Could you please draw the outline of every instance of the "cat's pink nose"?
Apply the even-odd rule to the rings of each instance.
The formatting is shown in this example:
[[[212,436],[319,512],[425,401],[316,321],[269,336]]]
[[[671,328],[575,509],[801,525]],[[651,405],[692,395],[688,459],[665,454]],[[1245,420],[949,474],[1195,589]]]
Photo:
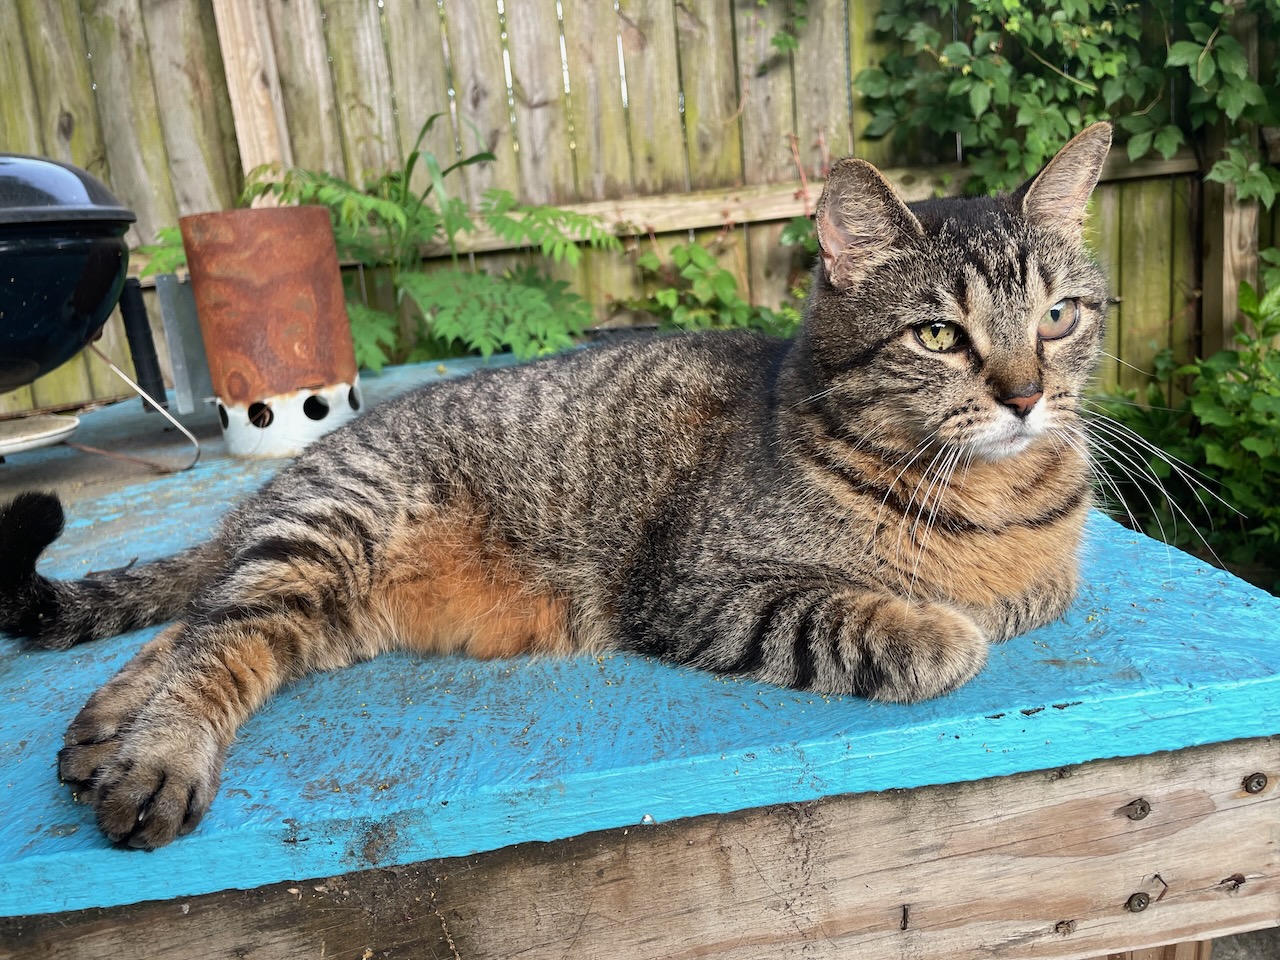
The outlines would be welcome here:
[[[1032,384],[1027,387],[1026,391],[1021,394],[998,397],[998,402],[1012,410],[1019,418],[1025,418],[1043,395],[1043,391],[1036,385]]]

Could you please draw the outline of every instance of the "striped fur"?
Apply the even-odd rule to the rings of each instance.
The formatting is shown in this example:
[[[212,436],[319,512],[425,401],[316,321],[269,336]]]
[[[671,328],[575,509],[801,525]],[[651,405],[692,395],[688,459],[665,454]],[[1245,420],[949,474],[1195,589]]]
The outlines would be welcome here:
[[[907,702],[946,693],[982,668],[988,644],[1059,617],[1074,596],[1077,547],[1090,495],[1077,403],[1101,344],[1106,283],[1083,249],[1080,221],[1110,140],[1102,124],[1083,133],[1040,175],[1012,197],[932,201],[908,210],[871,166],[844,160],[833,169],[816,218],[823,252],[804,329],[792,343],[737,333],[641,340],[439,384],[389,403],[317,443],[225,519],[212,542],[171,559],[70,584],[36,574],[36,558],[61,529],[62,509],[51,495],[28,494],[0,509],[0,539],[13,549],[0,564],[0,628],[57,649],[152,623],[175,621],[88,702],[68,732],[59,770],[95,806],[101,828],[113,839],[139,847],[157,847],[194,828],[216,792],[223,757],[239,725],[287,680],[401,647],[491,657],[618,648],[800,688]],[[1046,340],[1036,329],[1060,301],[1079,318],[1068,336]],[[937,322],[968,337],[962,350],[930,350],[919,325]]]

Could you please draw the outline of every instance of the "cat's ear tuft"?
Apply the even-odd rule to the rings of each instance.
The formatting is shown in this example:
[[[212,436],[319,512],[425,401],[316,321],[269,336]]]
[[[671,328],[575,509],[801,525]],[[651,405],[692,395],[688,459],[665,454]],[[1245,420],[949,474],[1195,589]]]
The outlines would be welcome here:
[[[838,288],[851,288],[877,265],[886,261],[924,233],[920,223],[897,195],[892,187],[873,165],[861,159],[844,158],[832,167],[817,207],[815,225],[826,273],[831,283]]]
[[[1112,128],[1109,122],[1098,122],[1085,129],[1065,145],[1038,174],[1022,186],[1014,195],[1024,215],[1033,223],[1063,232],[1078,233],[1082,231],[1089,198],[1098,181],[1111,144]]]

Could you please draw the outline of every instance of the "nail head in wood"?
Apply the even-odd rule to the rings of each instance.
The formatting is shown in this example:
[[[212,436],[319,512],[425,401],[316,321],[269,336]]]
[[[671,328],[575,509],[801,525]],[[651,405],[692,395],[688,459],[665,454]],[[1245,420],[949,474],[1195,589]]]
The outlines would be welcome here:
[[[1131,912],[1137,913],[1146,910],[1150,904],[1150,896],[1144,892],[1138,892],[1131,895],[1126,902],[1126,908]]]
[[[1130,820],[1137,821],[1143,819],[1148,816],[1151,810],[1150,804],[1145,799],[1139,798],[1131,802],[1121,809]]]
[[[1263,772],[1256,772],[1246,777],[1243,782],[1243,787],[1246,792],[1252,794],[1256,794],[1262,792],[1266,787],[1268,783],[1268,778]]]

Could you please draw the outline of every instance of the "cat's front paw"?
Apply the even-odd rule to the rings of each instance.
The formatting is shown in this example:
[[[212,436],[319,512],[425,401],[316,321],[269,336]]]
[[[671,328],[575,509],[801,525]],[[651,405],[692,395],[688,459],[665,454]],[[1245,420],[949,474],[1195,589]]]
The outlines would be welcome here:
[[[59,775],[77,791],[77,797],[94,806],[99,827],[111,840],[136,848],[155,849],[194,829],[216,795],[225,749],[209,723],[183,709],[182,705],[159,696],[137,705],[109,684],[86,704],[69,728],[59,758]]]
[[[976,675],[986,663],[988,641],[974,620],[944,604],[909,602],[895,598],[879,604],[866,623],[859,641],[859,652],[868,668],[863,672],[874,678],[871,689],[859,692],[874,699],[901,702],[914,702],[938,696],[958,687]]]

